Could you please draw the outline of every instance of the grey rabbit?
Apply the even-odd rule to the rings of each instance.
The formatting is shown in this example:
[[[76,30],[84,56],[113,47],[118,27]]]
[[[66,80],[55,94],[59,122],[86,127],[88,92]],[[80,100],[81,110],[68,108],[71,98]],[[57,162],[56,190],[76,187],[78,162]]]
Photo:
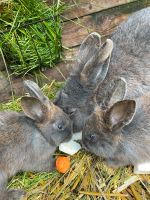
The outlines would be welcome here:
[[[125,84],[118,84],[118,86],[115,90],[107,86],[109,92],[104,98],[107,103],[108,107],[104,109],[103,106],[99,105],[96,102],[94,111],[87,119],[84,126],[82,133],[82,142],[85,149],[91,152],[100,157],[104,157],[108,165],[115,168],[128,165],[137,165],[137,164],[150,161],[150,98],[150,91],[143,96],[132,99],[127,99],[123,100],[125,93]]]
[[[17,200],[21,199],[24,195],[24,191],[20,190],[6,190],[6,185],[9,178],[15,174],[20,171],[49,171],[53,170],[55,161],[52,156],[58,145],[63,142],[69,140],[72,136],[72,127],[71,122],[68,116],[58,107],[48,100],[48,97],[44,96],[44,95],[36,83],[28,80],[24,82],[24,83],[31,96],[26,96],[21,98],[21,106],[24,112],[18,112],[8,111],[0,112],[0,178],[0,200]]]
[[[95,33],[91,33],[83,42],[80,47],[74,67],[74,71],[72,72],[70,76],[67,80],[62,90],[59,92],[55,101],[55,104],[61,107],[65,112],[69,114],[73,122],[73,132],[77,132],[81,131],[84,125],[85,119],[93,112],[94,106],[91,99],[94,94],[95,89],[101,82],[101,86],[99,89],[97,100],[99,103],[103,103],[103,98],[107,89],[107,83],[116,78],[117,77],[124,77],[128,84],[128,90],[125,98],[134,98],[140,96],[149,90],[150,80],[150,6],[137,12],[130,16],[127,21],[123,22],[112,35],[111,39],[113,42],[113,49],[110,61],[109,66],[102,62],[98,63],[97,60],[103,49],[101,45],[101,40],[99,35]],[[107,75],[103,73],[104,67],[108,68],[109,67]],[[111,52],[111,47],[106,54],[104,61]],[[99,77],[97,79],[97,72]]]

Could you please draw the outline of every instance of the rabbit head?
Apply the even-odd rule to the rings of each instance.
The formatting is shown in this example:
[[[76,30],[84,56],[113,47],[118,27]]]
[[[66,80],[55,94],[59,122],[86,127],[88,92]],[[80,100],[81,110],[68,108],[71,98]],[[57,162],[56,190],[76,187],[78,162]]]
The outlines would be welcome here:
[[[70,140],[72,136],[72,128],[71,121],[67,114],[65,113],[58,107],[51,102],[49,101],[48,97],[44,96],[44,95],[36,83],[32,81],[28,80],[27,79],[24,83],[25,87],[31,96],[22,97],[21,101],[21,105],[25,115],[32,119],[36,124],[39,129],[40,129],[42,134],[50,144],[57,146],[62,142]]]
[[[99,83],[103,81],[107,73],[110,59],[111,51],[112,53],[113,44],[111,40],[107,39],[105,43],[101,44],[100,34],[95,33],[91,33],[82,43],[79,50],[75,63],[74,70],[69,77],[66,82],[63,88],[57,95],[56,99],[54,103],[64,110],[70,117],[73,123],[73,132],[78,132],[82,130],[86,117],[90,115],[94,109],[92,97],[95,89]]]
[[[118,149],[122,134],[122,128],[131,122],[135,112],[135,109],[136,105],[134,100],[120,100],[124,98],[125,94],[125,85],[126,85],[123,79],[120,79],[119,84],[115,89],[111,95],[111,97],[107,94],[105,99],[107,101],[105,102],[110,101],[107,103],[107,108],[103,109],[102,106],[95,105],[95,109],[93,113],[89,116],[85,123],[85,125],[82,132],[82,138],[83,146],[89,151],[97,155],[97,156],[101,156],[106,158],[110,158]],[[122,91],[124,92],[117,92],[119,91],[123,90]]]

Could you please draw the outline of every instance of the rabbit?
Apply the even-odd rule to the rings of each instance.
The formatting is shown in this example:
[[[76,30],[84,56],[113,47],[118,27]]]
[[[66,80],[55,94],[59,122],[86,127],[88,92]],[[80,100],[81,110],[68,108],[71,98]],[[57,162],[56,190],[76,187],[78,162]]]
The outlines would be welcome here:
[[[54,169],[55,163],[54,158],[52,157],[55,150],[58,145],[62,142],[70,140],[72,136],[72,128],[71,121],[67,114],[65,113],[58,107],[48,100],[48,97],[44,96],[44,95],[36,83],[28,80],[24,82],[25,86],[30,92],[33,96],[25,96],[21,98],[21,105],[23,112],[18,112],[8,111],[0,112],[0,178],[0,200],[20,200],[24,195],[24,191],[20,190],[6,190],[6,185],[9,178],[15,174],[20,171],[46,171],[48,172]]]
[[[108,96],[110,97],[106,97],[105,100],[110,102],[107,103],[108,107],[104,109],[99,104],[95,103],[95,107],[94,111],[87,119],[84,126],[82,133],[82,139],[83,147],[88,151],[98,156],[105,158],[107,164],[112,167],[116,168],[128,165],[135,165],[149,161],[150,161],[150,115],[149,117],[150,109],[150,92],[146,93],[146,94],[136,98],[132,99],[126,99],[124,100],[126,84],[119,84],[117,89],[113,91],[111,96],[111,88]],[[117,90],[122,91],[123,92],[117,92]]]
[[[73,123],[73,133],[77,132],[82,131],[84,124],[85,119],[93,112],[94,108],[93,101],[91,100],[95,90],[98,86],[100,84],[98,95],[97,100],[99,103],[103,103],[103,95],[104,97],[107,90],[107,83],[114,79],[118,77],[124,77],[127,81],[129,86],[127,91],[126,98],[134,98],[140,96],[149,90],[150,80],[150,12],[150,7],[137,11],[137,12],[130,16],[127,21],[123,22],[118,28],[112,35],[110,39],[113,41],[113,48],[112,55],[111,53],[112,47],[106,51],[106,55],[104,58],[111,54],[111,60],[110,58],[109,69],[107,65],[103,65],[101,64],[95,65],[97,56],[95,56],[101,54],[102,49],[101,44],[101,39],[99,33],[91,33],[83,42],[80,47],[74,67],[74,70],[68,78],[64,86],[61,91],[57,94],[56,99],[54,103],[62,108],[70,117]],[[108,68],[108,71],[107,75],[100,71],[102,68],[103,71],[105,66]],[[101,77],[97,79],[97,71],[99,71],[98,76]],[[89,64],[90,69],[86,68]]]

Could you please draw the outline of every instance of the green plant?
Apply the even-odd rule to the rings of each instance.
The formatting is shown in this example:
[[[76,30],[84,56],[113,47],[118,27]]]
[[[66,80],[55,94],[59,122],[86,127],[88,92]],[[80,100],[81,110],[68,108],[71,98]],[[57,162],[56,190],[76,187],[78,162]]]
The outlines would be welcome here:
[[[40,0],[9,0],[7,4],[4,4],[3,11],[0,16],[0,47],[2,50],[9,67],[14,75],[24,75],[24,74],[42,70],[48,67],[52,67],[54,63],[58,62],[61,57],[61,52],[62,48],[61,41],[61,20],[59,15],[63,12],[64,8],[63,4],[59,1],[49,7],[47,4]]]

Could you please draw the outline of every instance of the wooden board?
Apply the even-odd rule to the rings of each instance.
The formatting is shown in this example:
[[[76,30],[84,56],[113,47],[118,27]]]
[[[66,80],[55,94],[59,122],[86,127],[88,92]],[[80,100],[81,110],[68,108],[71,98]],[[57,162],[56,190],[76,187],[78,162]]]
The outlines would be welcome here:
[[[63,1],[67,4],[65,5],[69,5],[68,8],[70,5],[70,9],[67,9],[64,15],[64,19],[67,20],[77,18],[97,12],[110,8],[121,5],[126,4],[131,2],[135,2],[138,0],[65,0]]]
[[[63,46],[67,47],[71,47],[78,46],[87,35],[91,32],[96,31],[101,34],[101,35],[106,36],[110,35],[119,24],[128,17],[128,15],[135,11],[136,11],[148,5],[144,3],[147,1],[137,1],[135,2],[124,5],[119,6],[112,8],[86,16],[78,18],[78,19],[71,20],[64,22],[63,27],[63,31],[62,38]]]
[[[73,22],[67,22],[64,26],[63,32],[62,39],[63,46],[68,47],[73,47],[78,45],[81,44],[82,40],[90,33],[95,31],[99,33],[100,35],[105,36],[110,35],[114,30],[116,26],[120,24],[123,20],[124,20],[129,16],[126,14],[119,16],[109,16],[101,20],[97,20],[99,19],[98,15],[95,19],[95,17],[91,15],[83,17],[83,18]]]

